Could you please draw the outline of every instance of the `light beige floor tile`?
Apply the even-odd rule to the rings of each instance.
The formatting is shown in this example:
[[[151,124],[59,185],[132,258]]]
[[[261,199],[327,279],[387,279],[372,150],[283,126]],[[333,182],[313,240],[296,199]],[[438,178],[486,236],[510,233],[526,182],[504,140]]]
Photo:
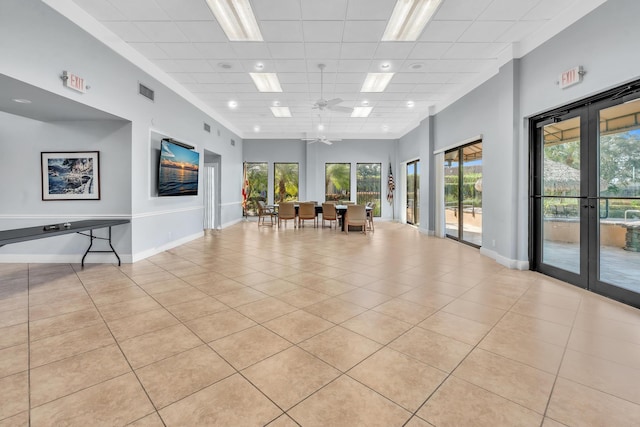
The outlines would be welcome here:
[[[201,284],[193,286],[210,296],[215,296],[236,290],[245,288],[245,286],[234,280],[226,277],[224,279],[220,279],[215,281]]]
[[[158,268],[154,268],[147,271],[135,272],[128,274],[136,283],[140,284],[144,284],[173,279],[175,276],[168,272]]]
[[[322,360],[342,371],[346,371],[360,362],[376,351],[381,348],[380,344],[342,327],[337,326],[315,336],[299,344],[301,348],[313,354]]]
[[[99,312],[106,321],[109,321],[126,317],[156,309],[162,307],[154,299],[148,296],[132,300],[108,305],[103,306],[99,308]]]
[[[352,285],[347,284],[334,279],[326,279],[324,281],[312,284],[305,285],[306,288],[331,296],[337,296],[351,291],[357,289],[357,287]]]
[[[265,328],[261,326],[255,326],[212,342],[209,345],[236,369],[241,370],[285,349],[291,346],[291,343]]]
[[[131,371],[129,366],[116,344],[104,347],[54,362],[32,369],[30,373],[31,387],[31,406],[35,407],[123,374]]]
[[[7,418],[13,416],[29,409],[29,384],[28,373],[27,371],[5,377],[0,379],[0,410],[0,419]]]
[[[334,326],[334,324],[319,317],[306,312],[302,310],[298,310],[267,322],[263,325],[271,330],[286,339],[294,343],[298,343],[322,332]]]
[[[161,419],[157,412],[155,412],[129,424],[129,426],[134,427],[164,427],[164,424]]]
[[[460,299],[475,302],[487,306],[503,310],[509,310],[514,304],[518,300],[519,296],[509,296],[496,293],[494,289],[490,288],[487,289],[483,288],[474,288],[460,296]]]
[[[109,328],[117,340],[121,341],[171,326],[180,322],[164,308],[160,308],[125,318],[114,320],[107,323]]]
[[[29,336],[32,342],[44,338],[96,325],[103,324],[103,322],[98,311],[94,308],[77,311],[70,313],[30,322],[29,327]]]
[[[572,326],[576,314],[575,310],[569,310],[539,303],[535,301],[521,299],[512,307],[511,311],[515,313],[540,319],[567,326]]]
[[[133,368],[136,369],[149,364],[163,359],[201,345],[202,341],[185,326],[180,324],[135,337],[124,341],[120,343],[121,348]]]
[[[308,306],[330,298],[329,295],[319,292],[314,291],[310,289],[304,288],[301,288],[278,295],[277,298],[289,304],[299,308],[303,308]]]
[[[32,292],[29,296],[28,303],[31,307],[44,304],[53,305],[75,300],[80,300],[87,297],[88,295],[85,289],[80,285],[76,287],[44,292]]]
[[[132,372],[94,386],[35,408],[31,412],[31,425],[35,427],[40,426],[61,425],[76,426],[99,425],[125,425],[153,412],[154,409]]]
[[[435,312],[436,308],[428,307],[402,299],[396,298],[373,308],[373,310],[384,314],[410,324],[414,325],[422,321]]]
[[[417,325],[420,327],[438,333],[471,345],[476,345],[487,333],[491,328],[490,326],[441,311],[438,311]]]
[[[264,299],[268,297],[268,295],[249,287],[245,287],[240,289],[217,295],[216,294],[216,298],[223,303],[231,307],[236,307],[240,306]]]
[[[228,307],[212,297],[206,297],[201,299],[190,301],[168,306],[167,310],[177,317],[180,321],[184,322],[221,311],[226,310]]]
[[[639,344],[640,344],[640,329],[635,324],[606,318],[595,314],[580,312],[579,310],[573,328],[595,334]]]
[[[529,336],[533,339],[561,346],[566,346],[571,331],[570,327],[547,321],[531,317],[509,312],[500,320],[496,326],[497,329],[503,329]]]
[[[256,323],[250,319],[234,310],[228,310],[201,317],[184,324],[205,342],[209,342],[232,334],[239,331],[246,329],[255,325]]]
[[[292,347],[250,367],[243,371],[243,375],[279,406],[286,410],[328,383],[339,375],[339,371],[297,347]]]
[[[0,350],[0,378],[22,372],[27,370],[29,365],[29,356],[28,343],[6,348]]]
[[[413,286],[400,284],[393,280],[385,279],[381,279],[368,284],[362,287],[369,290],[387,295],[394,297],[404,294],[410,291],[414,288]]]
[[[355,304],[335,298],[331,298],[306,307],[305,306],[304,310],[322,318],[337,324],[352,318],[367,310],[366,309]]]
[[[455,371],[453,375],[517,403],[543,415],[552,388],[555,376],[523,364],[480,349],[475,349],[461,364]]]
[[[564,352],[564,347],[536,340],[526,335],[503,329],[494,328],[478,346],[478,347],[491,352],[522,363],[555,375],[557,374]]]
[[[607,360],[569,349],[567,349],[560,369],[559,376],[629,401],[640,405],[640,370],[632,368]]]
[[[566,425],[558,422],[550,418],[546,417],[545,417],[542,424],[542,427],[567,427]]]
[[[188,283],[182,280],[177,277],[173,277],[173,278],[141,284],[139,284],[140,288],[144,289],[148,294],[153,295],[160,293],[191,287]]]
[[[415,358],[431,366],[447,372],[453,371],[463,359],[472,350],[472,346],[439,334],[419,328],[414,328],[390,343],[388,347],[403,353]]]
[[[234,369],[211,349],[203,345],[152,364],[137,370],[137,374],[154,404],[158,408],[162,408],[210,385],[234,373]]]
[[[136,286],[134,287],[129,287],[107,292],[92,293],[91,297],[96,306],[100,309],[107,305],[129,301],[148,296],[144,290]]]
[[[571,334],[568,345],[568,348],[625,365],[635,369],[640,369],[640,345],[627,341],[591,333],[578,329],[574,329]]]
[[[402,427],[430,427],[433,425],[416,416],[414,416]]]
[[[85,352],[116,343],[111,334],[104,324],[97,325],[45,338],[31,343],[30,348],[30,367],[33,368]]]
[[[282,411],[265,397],[249,383],[239,375],[233,375],[161,410],[160,415],[168,427],[175,426],[194,425],[211,426],[218,425],[222,426],[241,425],[264,425],[281,415]]]
[[[358,305],[369,309],[379,305],[393,298],[381,293],[362,288],[358,288],[358,289],[338,295],[338,298]]]
[[[29,427],[29,411],[25,411],[11,417],[0,420],[0,427]]]
[[[233,279],[246,286],[253,286],[259,284],[268,282],[275,279],[275,277],[269,274],[258,271],[239,276]]]
[[[342,376],[307,399],[289,411],[288,414],[302,426],[385,426],[402,425],[411,417],[410,413],[354,380],[346,376]]]
[[[22,308],[13,310],[0,312],[0,328],[3,328],[27,322],[29,313],[27,307]]]
[[[444,307],[442,311],[452,314],[491,326],[495,325],[504,315],[506,311],[469,301],[459,299]]]
[[[18,325],[9,326],[4,328],[0,328],[0,349],[4,348],[22,344],[27,343],[29,338],[29,332],[27,323],[17,324]]]
[[[13,310],[27,307],[29,304],[29,300],[27,292],[21,292],[21,295],[17,296],[12,296],[8,298],[0,298],[0,312]]]
[[[94,306],[90,297],[86,295],[72,297],[66,300],[65,300],[50,304],[42,304],[29,307],[29,317],[30,321],[35,321],[64,314],[71,313],[82,310],[94,309]]]
[[[297,308],[278,299],[273,297],[268,297],[254,302],[237,307],[236,310],[258,323],[262,323],[273,319],[292,312],[298,310]]]
[[[376,391],[409,411],[414,412],[441,383],[446,377],[445,373],[389,348],[384,348],[362,362],[349,371],[348,375]]]
[[[281,279],[277,279],[251,286],[254,289],[261,292],[271,296],[276,296],[297,289],[299,286],[288,281]]]
[[[413,325],[374,311],[367,311],[341,324],[344,327],[382,344],[387,344],[410,329]]]
[[[166,307],[177,304],[183,303],[189,301],[197,300],[205,298],[207,295],[203,292],[193,287],[189,286],[189,287],[182,288],[170,291],[160,293],[153,295],[154,299],[158,301],[161,304]]]
[[[444,383],[417,413],[418,416],[437,426],[484,426],[488,427],[509,426],[535,427],[540,426],[542,415],[479,387],[455,377],[449,377]]]
[[[628,426],[637,425],[640,418],[640,405],[616,397],[608,393],[604,393],[563,378],[558,378],[552,394],[547,412],[547,416],[559,422],[569,425],[620,426]]]

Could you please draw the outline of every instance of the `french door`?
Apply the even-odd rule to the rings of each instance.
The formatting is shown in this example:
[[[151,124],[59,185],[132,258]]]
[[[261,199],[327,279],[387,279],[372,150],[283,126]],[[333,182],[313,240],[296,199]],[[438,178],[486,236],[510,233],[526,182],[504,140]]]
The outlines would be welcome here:
[[[532,151],[533,165],[532,183],[532,267],[538,271],[640,308],[640,95],[631,93],[625,97],[620,93],[569,108],[565,111],[532,121],[533,136],[535,143]]]
[[[406,164],[406,180],[407,178],[406,186],[407,190],[406,211],[406,223],[418,226],[419,224],[420,205],[419,192],[420,188],[419,184],[420,176],[420,164],[419,160],[415,160]]]

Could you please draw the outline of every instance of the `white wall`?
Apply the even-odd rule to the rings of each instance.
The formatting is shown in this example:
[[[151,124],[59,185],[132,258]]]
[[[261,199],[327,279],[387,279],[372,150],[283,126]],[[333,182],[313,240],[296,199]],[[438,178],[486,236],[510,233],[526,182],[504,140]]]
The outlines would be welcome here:
[[[135,260],[180,243],[202,234],[203,201],[201,191],[199,196],[158,198],[150,196],[150,132],[154,131],[194,145],[202,156],[204,149],[219,154],[222,160],[221,175],[221,221],[224,226],[241,220],[242,140],[201,111],[159,83],[39,1],[35,0],[3,0],[0,4],[0,40],[8,41],[0,44],[0,57],[12,59],[0,62],[0,73],[28,83],[130,121],[130,144],[127,155],[131,168],[121,169],[120,163],[105,159],[101,165],[103,174],[126,174],[130,194],[131,238],[129,258]],[[66,69],[85,78],[91,88],[86,94],[77,93],[63,87],[60,74]],[[139,81],[156,91],[156,99],[153,103],[137,94]],[[28,203],[17,205],[16,216],[33,214],[32,207]],[[102,211],[96,205],[84,212],[89,216],[99,216]],[[203,132],[204,121],[211,125],[211,133]],[[105,198],[117,190],[105,187]],[[40,188],[30,188],[28,192],[38,194]],[[52,150],[57,147],[57,141],[50,141]],[[6,180],[5,171],[0,171],[0,177]],[[235,139],[235,147],[229,142]]]

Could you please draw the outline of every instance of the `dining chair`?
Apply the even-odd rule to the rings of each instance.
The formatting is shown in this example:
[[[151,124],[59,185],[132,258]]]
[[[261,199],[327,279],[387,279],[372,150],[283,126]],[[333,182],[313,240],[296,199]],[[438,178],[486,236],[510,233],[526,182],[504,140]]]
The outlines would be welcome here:
[[[374,212],[376,207],[376,203],[374,202],[370,202],[366,204],[369,209],[366,210],[366,212],[367,222],[370,230],[374,232],[374,226],[373,222],[374,216]]]
[[[300,228],[301,225],[304,226],[304,220],[314,220],[314,228],[317,227],[316,202],[304,202],[299,204],[298,219],[298,227]]]
[[[296,226],[296,216],[295,207],[293,202],[280,202],[278,210],[278,227],[280,227],[280,224],[284,219],[286,227],[286,221],[291,219],[294,220],[294,229]]]
[[[322,204],[322,227],[324,227],[324,222],[329,221],[331,229],[332,220],[336,222],[336,229],[337,227],[337,214],[336,207],[335,203],[326,202]]]
[[[366,209],[364,205],[351,204],[347,205],[347,209],[345,217],[342,221],[345,221],[345,225],[344,229],[347,234],[349,230],[349,226],[358,226],[362,227],[362,231],[366,236],[367,226],[367,222]]]
[[[270,226],[274,226],[274,217],[277,217],[277,214],[273,208],[267,207],[264,201],[258,201],[258,226],[264,225],[263,226],[267,225],[265,222],[265,218],[268,217],[270,218]]]

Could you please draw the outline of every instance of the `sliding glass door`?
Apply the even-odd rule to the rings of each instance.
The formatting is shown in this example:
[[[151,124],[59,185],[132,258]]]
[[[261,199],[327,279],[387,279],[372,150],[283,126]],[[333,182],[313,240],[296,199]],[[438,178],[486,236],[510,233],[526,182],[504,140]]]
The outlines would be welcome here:
[[[534,121],[534,138],[532,186],[533,238],[533,267],[544,273],[636,306],[640,306],[640,98],[630,99],[618,96],[586,103],[553,116]]]
[[[420,201],[419,196],[420,164],[419,160],[418,160],[407,163],[406,169],[406,179],[407,177],[406,186],[407,191],[406,210],[406,223],[418,226],[419,225]]]

